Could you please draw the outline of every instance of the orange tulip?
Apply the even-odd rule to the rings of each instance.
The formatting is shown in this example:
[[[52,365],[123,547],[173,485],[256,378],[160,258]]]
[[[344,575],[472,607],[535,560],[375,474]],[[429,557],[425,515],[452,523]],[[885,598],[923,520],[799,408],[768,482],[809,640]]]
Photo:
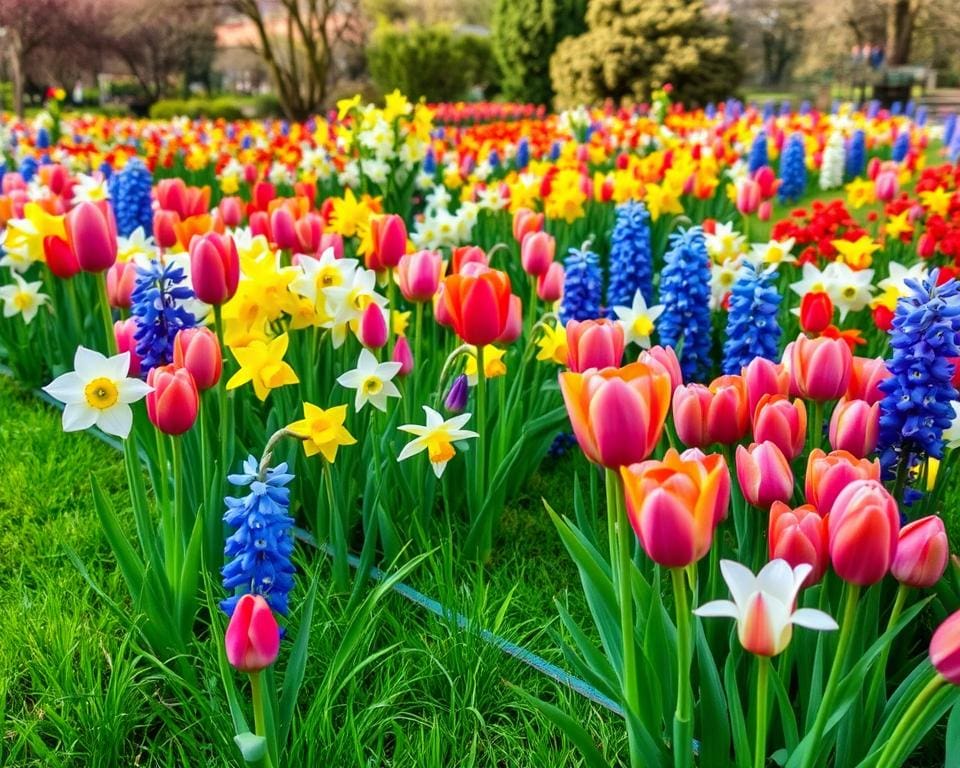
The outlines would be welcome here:
[[[505,331],[509,320],[511,288],[509,276],[504,272],[497,270],[488,270],[476,275],[453,274],[444,280],[443,300],[457,335],[465,342],[477,346],[484,346],[497,340]]]

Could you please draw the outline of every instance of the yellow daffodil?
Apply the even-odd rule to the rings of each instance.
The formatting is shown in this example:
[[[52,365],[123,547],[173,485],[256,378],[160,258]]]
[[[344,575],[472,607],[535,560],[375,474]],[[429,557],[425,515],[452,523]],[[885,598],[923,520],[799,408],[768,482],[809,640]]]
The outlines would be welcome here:
[[[665,185],[647,184],[644,190],[644,199],[651,216],[651,220],[655,221],[665,214],[683,214],[683,208],[679,198],[679,194]]]
[[[845,186],[847,201],[852,208],[859,209],[865,206],[873,204],[876,200],[875,189],[873,182],[868,179],[856,178]]]
[[[950,204],[953,198],[953,193],[946,190],[941,187],[931,190],[920,191],[919,195],[922,205],[930,214],[942,216],[946,216],[949,210]]]
[[[28,202],[24,207],[24,215],[22,219],[11,219],[7,224],[4,248],[9,251],[19,250],[31,262],[44,261],[43,239],[47,236],[54,235],[66,240],[66,232],[63,216],[49,214],[37,202]]]
[[[846,264],[852,268],[858,270],[870,267],[872,260],[872,254],[880,248],[879,244],[875,242],[865,234],[855,241],[839,240],[834,240],[830,242],[838,252],[837,261]]]
[[[898,214],[890,217],[886,223],[884,229],[887,236],[891,238],[899,238],[903,235],[911,235],[915,229],[909,219],[909,210],[905,210]]]
[[[446,465],[456,454],[454,443],[465,439],[478,437],[478,433],[462,428],[471,417],[468,412],[446,420],[437,412],[425,405],[426,422],[424,426],[412,424],[398,426],[399,430],[415,435],[414,439],[404,447],[398,457],[398,461],[402,461],[426,450],[434,472],[438,479],[442,475]]]
[[[484,348],[484,361],[485,377],[489,379],[504,375],[507,369],[503,359],[507,351],[490,345]],[[467,355],[464,372],[467,376],[470,384],[476,385],[478,368],[475,348],[471,347]]]
[[[289,336],[285,333],[268,342],[257,340],[245,347],[230,349],[241,368],[227,382],[226,389],[231,390],[251,381],[256,395],[263,402],[272,390],[285,385],[299,383],[299,379],[291,366],[282,360],[288,348]]]
[[[310,403],[303,402],[304,418],[288,425],[287,429],[303,439],[304,453],[309,457],[321,452],[327,462],[334,463],[339,447],[356,444],[356,440],[343,425],[348,411],[345,405],[336,406],[325,410]]]
[[[568,349],[565,329],[559,322],[551,326],[548,322],[540,325],[541,334],[536,343],[539,350],[536,359],[540,361],[551,361],[560,365],[565,365],[567,361]],[[476,364],[474,360],[474,368]]]
[[[338,100],[336,105],[338,112],[338,120],[342,121],[347,117],[349,113],[360,106],[361,102],[361,96],[357,93],[355,96]]]
[[[392,331],[395,336],[401,336],[406,335],[406,331],[409,325],[411,311],[406,311],[392,310],[390,314]]]
[[[412,106],[405,96],[401,93],[399,89],[395,89],[392,93],[385,95],[385,106],[383,110],[383,117],[388,123],[400,117],[410,114],[412,110]]]

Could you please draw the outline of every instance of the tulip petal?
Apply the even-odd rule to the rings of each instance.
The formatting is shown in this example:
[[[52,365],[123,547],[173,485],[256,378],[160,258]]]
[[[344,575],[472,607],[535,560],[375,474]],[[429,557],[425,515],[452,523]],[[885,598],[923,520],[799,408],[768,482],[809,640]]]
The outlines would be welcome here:
[[[694,614],[701,617],[721,617],[739,619],[739,612],[737,607],[732,601],[726,600],[717,600],[704,604],[693,611]]]
[[[796,625],[815,630],[826,631],[836,630],[839,628],[837,622],[830,616],[824,612],[816,609],[802,608],[795,611],[791,616],[791,622]]]
[[[734,601],[741,611],[745,608],[750,597],[757,589],[757,580],[749,568],[735,561],[729,560],[720,560],[721,572]]]

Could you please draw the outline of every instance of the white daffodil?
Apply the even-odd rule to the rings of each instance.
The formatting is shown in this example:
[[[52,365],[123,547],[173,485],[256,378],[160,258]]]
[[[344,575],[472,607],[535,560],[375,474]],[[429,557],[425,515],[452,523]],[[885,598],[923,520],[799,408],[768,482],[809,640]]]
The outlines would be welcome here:
[[[954,400],[951,404],[954,414],[950,426],[944,430],[942,436],[947,448],[954,449],[960,447],[960,402]]]
[[[386,306],[388,299],[376,292],[376,271],[359,268],[353,271],[348,281],[342,285],[327,287],[325,291],[327,302],[327,313],[331,319],[323,325],[331,329],[333,343],[335,348],[339,348],[345,339],[348,325],[359,321],[363,312],[370,303],[375,303],[382,307]]]
[[[790,255],[795,243],[795,238],[789,238],[783,241],[771,240],[766,243],[756,243],[751,246],[750,252],[746,255],[746,259],[758,267],[770,265],[778,266],[782,263],[796,262],[796,257]]]
[[[143,398],[154,389],[142,381],[129,376],[130,354],[126,352],[107,358],[98,352],[81,346],[77,348],[74,361],[74,371],[62,375],[42,389],[65,405],[62,418],[63,429],[68,432],[83,430],[95,425],[104,432],[123,438],[128,437],[132,424],[132,411],[130,404]]]
[[[785,560],[777,558],[765,565],[756,576],[746,567],[734,561],[721,560],[720,569],[734,600],[711,601],[693,612],[700,617],[728,617],[737,621],[739,639],[744,649],[757,655],[771,657],[780,654],[790,643],[794,625],[822,631],[835,630],[839,627],[834,619],[820,610],[795,607],[797,596],[812,568],[808,563],[792,568]]]
[[[40,293],[41,281],[27,282],[18,272],[11,272],[15,284],[0,286],[0,299],[3,303],[3,316],[9,318],[18,314],[22,315],[24,321],[27,325],[34,319],[41,305],[47,302],[49,298],[46,294]]]
[[[457,454],[453,443],[478,436],[477,432],[461,429],[471,417],[470,413],[461,414],[445,421],[438,412],[427,406],[423,406],[426,416],[426,426],[411,424],[399,426],[399,430],[415,435],[414,439],[405,445],[398,457],[399,462],[426,450],[433,470],[437,478],[441,477],[446,465]]]
[[[801,298],[811,292],[828,292],[828,278],[822,270],[810,263],[806,263],[802,265],[801,279],[795,282],[790,284],[790,289]]]
[[[299,274],[290,282],[290,290],[311,301],[325,315],[327,311],[326,289],[341,287],[351,282],[359,261],[355,259],[337,259],[333,248],[329,247],[322,252],[319,258],[304,257],[298,260]]]
[[[860,311],[868,305],[872,297],[872,282],[875,270],[869,269],[855,270],[842,262],[830,262],[824,271],[824,276],[827,281],[827,291],[832,301],[839,311],[839,316],[842,321],[850,311]]]
[[[359,413],[367,402],[385,413],[388,396],[400,398],[401,394],[392,380],[400,370],[402,363],[394,362],[379,363],[374,355],[368,349],[362,349],[360,355],[357,367],[339,376],[337,381],[342,387],[356,389],[355,408]]]
[[[914,280],[920,282],[927,277],[927,269],[925,264],[920,262],[908,267],[892,260],[889,264],[889,276],[876,284],[882,293],[894,293],[898,298],[909,295],[910,290],[906,284],[906,280]]]
[[[153,238],[147,235],[142,227],[137,227],[126,237],[118,237],[118,261],[124,261],[135,260],[139,263],[145,264],[151,259],[156,258],[157,252]]]
[[[110,198],[108,187],[105,179],[98,174],[94,175],[78,174],[77,181],[73,188],[73,196],[72,201],[73,205],[77,205],[82,202],[99,202]]]
[[[7,267],[15,273],[25,273],[35,262],[31,248],[26,244],[15,246],[5,244],[3,247],[3,255],[0,259],[0,267]]]
[[[634,342],[644,349],[650,348],[651,344],[650,337],[655,328],[655,322],[664,310],[664,305],[658,305],[648,308],[641,291],[637,290],[633,298],[632,306],[615,306],[613,309],[623,330],[626,343]]]
[[[743,261],[740,257],[720,263],[714,263],[711,268],[711,292],[710,309],[717,309],[722,305],[724,298],[732,289],[743,267]]]
[[[712,259],[719,264],[738,259],[746,250],[745,236],[734,230],[732,223],[717,223],[714,233],[705,235],[705,244],[708,252]]]

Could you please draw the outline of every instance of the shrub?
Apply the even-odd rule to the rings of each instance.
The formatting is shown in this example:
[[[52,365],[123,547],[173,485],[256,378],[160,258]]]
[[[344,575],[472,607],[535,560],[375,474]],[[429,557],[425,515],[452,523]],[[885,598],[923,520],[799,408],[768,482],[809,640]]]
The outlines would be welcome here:
[[[241,102],[232,97],[223,96],[212,100],[204,99],[167,99],[156,101],[150,108],[149,113],[150,119],[167,120],[181,116],[185,116],[192,119],[199,118],[234,120],[242,119],[245,115]]]

